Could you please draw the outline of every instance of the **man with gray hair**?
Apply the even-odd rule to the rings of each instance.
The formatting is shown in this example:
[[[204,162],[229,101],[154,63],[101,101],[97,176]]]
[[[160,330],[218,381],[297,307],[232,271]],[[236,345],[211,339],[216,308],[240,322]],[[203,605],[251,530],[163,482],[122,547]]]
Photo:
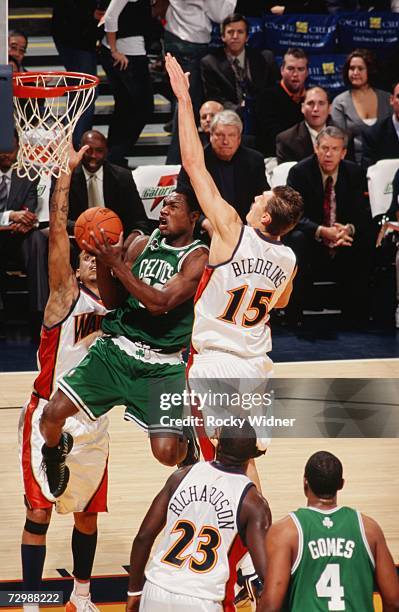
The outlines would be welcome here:
[[[324,275],[332,272],[340,285],[340,305],[347,318],[358,321],[362,317],[367,318],[367,285],[370,268],[372,249],[371,213],[365,197],[367,186],[365,171],[355,163],[345,160],[348,139],[345,131],[333,126],[329,126],[320,131],[316,139],[315,154],[296,164],[289,172],[287,183],[301,194],[304,202],[304,215],[294,230],[287,235],[284,242],[293,249],[297,257],[299,270],[294,285],[294,290],[290,305],[290,318],[295,324],[300,317],[306,294],[306,277],[310,278],[314,275],[316,265]]]
[[[204,150],[206,167],[214,180],[223,198],[235,208],[244,222],[255,196],[269,188],[266,178],[263,156],[258,152],[247,147],[241,146],[241,137],[243,128],[241,119],[234,111],[225,110],[216,114],[212,121],[210,131],[210,143]],[[177,184],[177,191],[195,196],[187,173],[182,166],[179,174]]]

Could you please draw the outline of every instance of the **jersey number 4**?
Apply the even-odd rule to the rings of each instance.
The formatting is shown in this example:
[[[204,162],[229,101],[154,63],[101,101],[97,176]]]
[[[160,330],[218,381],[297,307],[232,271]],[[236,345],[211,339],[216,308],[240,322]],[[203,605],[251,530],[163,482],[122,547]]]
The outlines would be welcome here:
[[[252,327],[256,325],[266,318],[272,296],[275,291],[271,290],[255,289],[250,300],[247,310],[243,315],[240,324],[245,327]],[[217,318],[228,323],[237,324],[236,318],[239,309],[243,301],[248,289],[247,285],[242,286],[228,291],[230,298],[223,314]],[[250,316],[249,311],[253,311]]]
[[[316,585],[316,593],[319,598],[329,598],[328,605],[328,611],[345,611],[344,588],[340,583],[340,568],[339,564],[328,564],[322,573]]]
[[[183,520],[179,520],[174,526],[170,533],[181,533],[178,539],[163,557],[160,561],[179,568],[188,562],[190,570],[201,573],[210,571],[217,562],[218,556],[216,551],[222,541],[218,530],[211,526],[203,526],[196,537],[205,539],[199,542],[194,555],[189,554],[184,556],[182,554],[192,542],[196,534],[196,529],[194,524],[189,521]],[[203,556],[199,559],[195,557],[196,553]]]

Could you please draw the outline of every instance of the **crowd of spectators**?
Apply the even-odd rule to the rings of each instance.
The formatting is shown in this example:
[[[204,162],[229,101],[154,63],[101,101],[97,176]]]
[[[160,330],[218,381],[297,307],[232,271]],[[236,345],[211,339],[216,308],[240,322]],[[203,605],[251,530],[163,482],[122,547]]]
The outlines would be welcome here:
[[[367,196],[366,168],[385,158],[399,160],[399,82],[394,83],[391,93],[375,87],[376,65],[372,53],[366,49],[354,49],[346,59],[343,75],[347,89],[332,100],[328,92],[320,86],[307,86],[308,57],[302,48],[288,48],[278,66],[272,51],[248,47],[249,25],[247,18],[267,12],[278,15],[298,11],[298,3],[288,1],[280,5],[262,0],[134,0],[57,0],[53,13],[53,35],[60,60],[67,70],[96,74],[98,59],[102,64],[116,100],[107,138],[93,129],[94,103],[85,113],[74,131],[74,145],[89,144],[89,148],[72,180],[70,203],[70,228],[80,212],[95,203],[113,208],[121,216],[127,234],[148,230],[144,209],[130,171],[125,168],[128,155],[146,123],[150,121],[153,104],[153,92],[146,51],[154,29],[154,17],[164,25],[163,48],[177,57],[186,72],[190,72],[190,88],[207,166],[224,198],[235,206],[243,221],[255,195],[269,188],[263,158],[272,158],[274,163],[297,162],[288,175],[287,182],[301,193],[305,203],[305,217],[285,239],[297,255],[299,268],[288,318],[294,324],[299,323],[311,279],[315,273],[332,274],[340,286],[341,309],[351,320],[368,319],[367,292],[372,275],[377,224],[373,221]],[[9,163],[16,151],[16,141],[14,153],[0,152],[0,223],[13,231],[0,233],[1,264],[1,289],[3,293],[7,254],[20,247],[28,274],[32,317],[39,320],[47,298],[42,268],[33,265],[38,258],[31,244],[40,249],[40,259],[45,262],[46,236],[37,225],[35,195],[36,184],[15,176]],[[340,11],[375,10],[399,11],[399,1],[358,2],[316,1],[301,2],[301,12],[335,13]],[[15,70],[25,70],[23,62],[29,40],[23,32],[12,30],[9,34],[9,58]],[[167,163],[180,163],[177,128],[175,119]],[[223,47],[209,48],[212,22],[219,22]],[[188,177],[183,167],[178,177],[177,190],[194,197]],[[399,218],[398,189],[399,177],[396,173],[393,203],[387,214],[393,219]],[[31,194],[29,201],[25,197],[16,197],[16,183]],[[202,218],[202,231],[213,232],[207,220]],[[25,211],[15,224],[12,211]]]

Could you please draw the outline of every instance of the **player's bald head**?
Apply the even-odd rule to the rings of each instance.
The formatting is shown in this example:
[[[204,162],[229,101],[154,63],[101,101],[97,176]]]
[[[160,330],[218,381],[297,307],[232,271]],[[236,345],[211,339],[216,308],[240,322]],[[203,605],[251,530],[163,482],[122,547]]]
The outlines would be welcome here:
[[[256,432],[246,419],[241,427],[233,427],[225,425],[221,428],[218,440],[217,457],[221,462],[225,462],[231,465],[242,465],[246,463],[251,459],[259,455],[257,447],[257,441]]]

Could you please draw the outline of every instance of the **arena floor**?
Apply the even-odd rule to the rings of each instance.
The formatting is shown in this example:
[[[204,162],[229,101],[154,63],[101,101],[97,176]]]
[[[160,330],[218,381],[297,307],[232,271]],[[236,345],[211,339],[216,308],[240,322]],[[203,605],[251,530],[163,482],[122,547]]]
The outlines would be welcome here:
[[[303,467],[309,455],[318,450],[328,450],[338,455],[343,463],[346,483],[339,502],[356,507],[375,518],[383,528],[395,561],[399,564],[399,535],[396,518],[399,501],[399,440],[395,438],[281,438],[274,439],[265,457],[257,460],[263,491],[269,502],[275,520],[304,503],[302,488]],[[98,546],[93,574],[98,577],[93,586],[93,600],[100,602],[122,602],[126,587],[126,566],[129,562],[131,543],[139,525],[152,499],[164,483],[170,469],[160,465],[151,456],[147,438],[135,425],[122,421],[123,409],[117,406],[110,414],[111,457],[110,466],[109,512],[100,517]],[[2,519],[0,529],[0,590],[17,588],[20,577],[20,535],[24,521],[24,507],[18,463],[17,439],[16,435],[20,406],[28,396],[34,373],[0,373],[0,467]],[[276,377],[351,377],[398,378],[399,359],[382,360],[276,364]],[[48,543],[44,577],[60,588],[68,590],[72,562],[69,542],[72,528],[71,517],[54,515],[48,534]],[[104,612],[116,612],[113,606],[103,605]]]

